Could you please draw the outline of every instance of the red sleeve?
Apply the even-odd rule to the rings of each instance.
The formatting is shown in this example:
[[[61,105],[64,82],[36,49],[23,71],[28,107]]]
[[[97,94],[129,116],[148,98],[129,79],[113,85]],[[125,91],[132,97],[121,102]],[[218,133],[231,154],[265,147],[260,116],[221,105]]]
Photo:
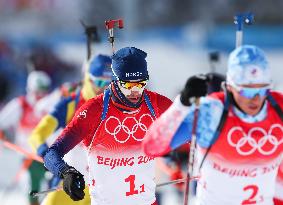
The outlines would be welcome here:
[[[101,115],[102,111],[102,96],[96,96],[98,97],[92,99],[88,101],[77,110],[73,118],[63,131],[55,143],[56,144],[61,148],[61,153],[65,153],[64,154],[68,152],[79,143],[83,141],[85,145],[88,145],[92,138],[94,133],[100,122]]]
[[[275,198],[272,200],[274,201],[274,205],[283,205],[283,201],[279,199]]]
[[[103,109],[103,96],[101,95],[96,98],[97,100],[97,101],[95,105],[96,106],[92,106],[91,114],[90,114],[89,118],[85,120],[85,124],[89,125],[88,126],[88,130],[90,130],[85,135],[83,142],[85,146],[89,146],[94,136],[95,132],[100,124],[101,122],[101,117]]]
[[[157,156],[161,156],[168,153],[170,150],[169,143],[171,139],[170,138],[160,137],[161,133],[160,134],[160,129],[156,129],[156,126],[159,126],[160,124],[164,125],[164,124],[161,120],[160,116],[171,106],[172,102],[171,100],[166,97],[154,92],[149,92],[149,96],[151,97],[151,101],[157,118],[157,124],[156,121],[152,123],[142,143],[143,151],[148,155],[156,157]],[[154,153],[147,150],[151,150],[153,148],[154,150],[158,149],[159,151]]]

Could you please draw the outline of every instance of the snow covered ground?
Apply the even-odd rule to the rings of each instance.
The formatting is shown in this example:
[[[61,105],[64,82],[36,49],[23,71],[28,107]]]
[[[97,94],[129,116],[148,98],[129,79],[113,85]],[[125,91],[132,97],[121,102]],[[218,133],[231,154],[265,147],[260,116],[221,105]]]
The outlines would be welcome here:
[[[17,173],[18,170],[21,165],[21,156],[20,156],[12,151],[8,150],[7,149],[2,147],[1,142],[0,143],[0,165],[1,169],[0,180],[0,204],[3,205],[13,205],[20,204],[24,205],[28,203],[26,195],[28,194],[28,177],[26,173],[24,173],[20,179],[19,183],[12,185],[12,182]]]

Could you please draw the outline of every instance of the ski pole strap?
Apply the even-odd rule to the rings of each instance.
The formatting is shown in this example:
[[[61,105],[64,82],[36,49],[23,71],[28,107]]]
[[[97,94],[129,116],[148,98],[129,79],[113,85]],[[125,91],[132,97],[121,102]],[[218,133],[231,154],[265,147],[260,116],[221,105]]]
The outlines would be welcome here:
[[[144,94],[144,98],[147,106],[151,114],[154,118],[156,118],[156,114],[155,113],[151,102],[147,94],[145,92]]]
[[[106,117],[108,110],[110,98],[110,88],[108,88],[104,90],[103,106],[103,109],[101,117],[101,121],[103,121]]]
[[[281,120],[282,122],[283,120],[283,112],[281,108],[280,107],[271,94],[270,93],[267,97],[267,99],[275,110],[279,116]]]
[[[201,169],[205,160],[213,145],[216,141],[220,135],[221,132],[223,128],[228,115],[229,108],[230,104],[231,94],[232,93],[226,92],[224,104],[224,108],[221,116],[220,121],[212,139],[209,146],[206,151],[203,158],[202,159],[201,164],[200,162],[199,170]]]
[[[111,97],[110,94],[110,90],[108,87],[107,90],[106,88],[104,92],[103,105],[103,109],[101,117],[101,120],[104,120],[106,117],[108,110],[110,98]],[[144,94],[144,98],[147,106],[151,114],[155,119],[156,117],[156,115],[154,109],[150,100],[147,94],[145,92]]]

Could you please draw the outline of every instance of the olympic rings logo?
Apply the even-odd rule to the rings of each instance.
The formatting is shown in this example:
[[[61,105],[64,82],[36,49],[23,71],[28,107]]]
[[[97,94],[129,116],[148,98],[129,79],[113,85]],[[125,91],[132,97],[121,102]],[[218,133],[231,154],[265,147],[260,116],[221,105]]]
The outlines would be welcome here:
[[[241,127],[233,127],[233,128],[229,130],[227,137],[228,142],[230,146],[235,147],[237,152],[241,155],[247,156],[252,154],[256,151],[257,151],[263,155],[269,155],[273,153],[277,150],[278,146],[283,143],[283,128],[281,124],[273,124],[270,128],[268,132],[262,128],[258,127],[255,127],[249,130],[250,131],[246,134]],[[279,129],[281,133],[277,137],[273,135],[273,130],[275,129]],[[257,140],[251,136],[256,136],[256,132],[262,136],[259,140]],[[235,134],[235,132],[240,132],[242,136],[240,139],[235,140],[235,137],[240,135]],[[268,144],[273,146],[272,147],[266,150],[266,146],[264,150],[263,147]],[[278,140],[278,138],[279,137],[282,139]],[[249,147],[248,149],[246,148]]]
[[[134,117],[127,117],[121,122],[117,117],[111,116],[106,120],[105,125],[105,129],[107,133],[113,136],[116,141],[120,143],[124,143],[128,141],[130,137],[132,137],[137,141],[142,141],[144,136],[147,131],[150,124],[154,121],[150,114],[143,114],[138,120]],[[136,136],[137,134],[138,129],[142,130],[145,134],[141,137]],[[126,135],[125,139],[121,139],[123,134],[127,134]],[[120,136],[119,135],[118,137],[119,133],[121,133]],[[147,124],[149,125],[147,127],[146,123]]]

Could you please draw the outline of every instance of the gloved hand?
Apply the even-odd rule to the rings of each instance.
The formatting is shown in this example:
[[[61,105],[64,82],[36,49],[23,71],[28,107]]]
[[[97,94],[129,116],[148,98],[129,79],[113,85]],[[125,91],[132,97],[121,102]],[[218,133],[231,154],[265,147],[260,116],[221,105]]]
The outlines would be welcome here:
[[[61,176],[63,179],[63,188],[65,192],[69,195],[72,200],[77,201],[81,200],[83,199],[85,195],[84,190],[85,186],[85,182],[82,174],[72,167],[68,167],[67,169],[62,172]]]
[[[181,92],[180,100],[183,105],[189,106],[193,103],[191,102],[192,98],[193,98],[205,96],[207,93],[207,77],[204,75],[197,75],[190,77],[187,81],[185,86]]]
[[[38,147],[37,151],[37,155],[41,157],[44,157],[46,153],[48,150],[48,145],[45,143],[44,143]]]

